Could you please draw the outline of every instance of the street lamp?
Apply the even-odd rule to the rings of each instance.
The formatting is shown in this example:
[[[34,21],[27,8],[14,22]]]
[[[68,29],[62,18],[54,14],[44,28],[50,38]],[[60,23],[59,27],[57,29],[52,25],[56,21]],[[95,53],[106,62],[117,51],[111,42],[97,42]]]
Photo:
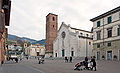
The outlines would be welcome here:
[[[88,48],[87,45],[88,47],[87,42],[88,34],[86,34],[87,38],[86,36],[86,58],[88,55]]]

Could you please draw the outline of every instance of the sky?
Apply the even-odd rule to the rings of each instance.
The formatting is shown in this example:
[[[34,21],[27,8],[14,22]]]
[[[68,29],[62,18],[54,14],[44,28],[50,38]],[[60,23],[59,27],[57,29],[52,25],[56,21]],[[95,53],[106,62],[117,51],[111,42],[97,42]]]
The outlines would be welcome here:
[[[16,35],[22,37],[26,37],[37,40],[45,39],[46,37],[46,16],[50,13],[52,13],[58,15],[58,30],[61,25],[62,21],[63,22],[68,25],[69,23],[70,25],[70,26],[78,29],[82,29],[84,30],[91,31],[93,24],[90,20],[91,19],[110,10],[115,8],[119,6],[120,6],[120,1],[118,0],[11,0],[12,2],[11,8],[10,25],[8,28],[8,34],[11,34]]]

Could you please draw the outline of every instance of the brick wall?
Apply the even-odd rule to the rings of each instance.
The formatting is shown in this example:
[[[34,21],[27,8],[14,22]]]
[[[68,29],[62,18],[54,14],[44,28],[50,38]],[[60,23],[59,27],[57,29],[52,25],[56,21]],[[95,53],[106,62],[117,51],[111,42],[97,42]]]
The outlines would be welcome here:
[[[57,15],[49,13],[46,17],[46,53],[53,53],[53,42],[57,36],[57,32],[58,22],[57,23],[58,19],[57,21]]]

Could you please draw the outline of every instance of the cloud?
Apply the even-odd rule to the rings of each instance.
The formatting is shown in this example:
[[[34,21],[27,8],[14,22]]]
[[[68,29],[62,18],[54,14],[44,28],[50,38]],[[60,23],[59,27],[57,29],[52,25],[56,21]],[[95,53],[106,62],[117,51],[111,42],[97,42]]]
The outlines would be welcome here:
[[[120,5],[120,4],[119,0],[12,0],[11,18],[10,22],[9,31],[8,33],[17,35],[23,37],[27,37],[38,40],[43,39],[45,39],[46,31],[46,15],[49,13],[53,13],[58,15],[58,26],[60,27],[62,21],[63,23],[63,20],[66,24],[70,24],[71,26],[76,28],[90,31],[92,27],[92,22],[89,21],[90,19],[95,17]]]

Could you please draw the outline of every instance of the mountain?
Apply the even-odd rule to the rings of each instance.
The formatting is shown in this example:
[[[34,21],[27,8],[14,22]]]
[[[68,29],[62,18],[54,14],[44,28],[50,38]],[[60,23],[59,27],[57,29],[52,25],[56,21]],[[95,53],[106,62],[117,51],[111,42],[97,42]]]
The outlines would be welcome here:
[[[17,38],[21,38],[15,35],[8,34],[8,39],[15,40],[17,40]]]
[[[47,40],[43,39],[32,43],[33,44],[38,44],[45,45],[46,41]]]
[[[21,38],[22,41],[27,40],[27,42],[34,43],[32,42],[36,42],[36,40],[24,37]]]
[[[18,41],[16,40],[22,40],[23,43],[25,39],[26,40],[28,41],[26,42],[32,42],[30,43],[35,42],[36,42],[36,40],[24,37],[20,37],[15,35],[8,34],[8,39],[14,40]]]
[[[28,40],[26,41],[29,42],[32,44],[38,44],[45,45],[46,40],[44,39],[36,41],[38,40],[36,40],[25,37],[21,37],[14,35],[8,34],[8,39],[13,40],[19,41],[21,44],[21,41],[24,42],[24,40]]]

